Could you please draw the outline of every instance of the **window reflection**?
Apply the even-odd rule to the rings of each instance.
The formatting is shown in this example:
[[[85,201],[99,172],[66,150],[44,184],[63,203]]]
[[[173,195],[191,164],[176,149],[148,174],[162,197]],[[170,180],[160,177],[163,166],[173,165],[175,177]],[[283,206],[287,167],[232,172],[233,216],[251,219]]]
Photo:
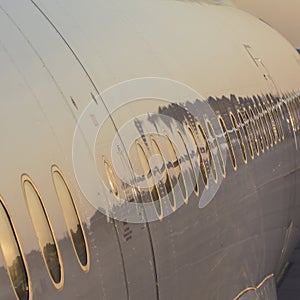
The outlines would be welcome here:
[[[63,212],[73,246],[79,262],[83,270],[87,271],[89,267],[88,260],[86,240],[84,234],[79,217],[76,207],[74,202],[69,188],[63,176],[59,170],[55,165],[52,169],[53,180],[56,190]]]
[[[253,123],[254,122],[252,118],[251,119],[246,108],[244,108],[244,114],[249,127],[250,139],[253,146],[254,144],[255,151],[258,156],[260,154],[258,146],[258,141],[256,133],[254,128]]]
[[[145,182],[146,182],[149,189],[150,194],[153,206],[157,215],[161,220],[163,216],[162,205],[162,204],[158,189],[158,188],[155,181],[152,170],[150,166],[148,158],[142,145],[138,142],[136,142],[136,148],[138,155],[139,160],[144,174]]]
[[[236,159],[234,151],[229,134],[225,123],[222,117],[220,115],[218,119],[224,135],[226,140],[228,149],[230,156],[233,167],[233,168],[236,172],[237,169],[237,166]]]
[[[2,253],[13,288],[16,295],[19,300],[25,300],[29,299],[29,281],[25,264],[23,256],[20,249],[13,225],[6,209],[0,197],[0,245]]]
[[[156,139],[152,136],[151,138],[153,155],[155,155],[159,157],[156,167],[156,170],[153,172],[157,172],[161,175],[159,175],[160,179],[156,179],[155,185],[156,184],[161,197],[162,198],[166,196],[169,199],[171,206],[173,210],[176,210],[176,201],[173,186],[173,184],[177,184],[175,182],[175,177],[174,179],[172,175],[172,171],[169,165],[167,164],[170,162],[168,157],[166,157],[165,153],[162,152],[162,149],[158,143],[157,139],[159,139],[159,136],[156,136]],[[164,141],[164,139],[160,140]],[[161,167],[160,165],[161,162]]]
[[[174,144],[168,136],[167,137],[167,147],[164,148],[168,150],[167,153],[169,153],[169,160],[168,165],[170,162],[175,173],[176,183],[178,182],[179,183],[179,187],[181,191],[183,198],[187,205],[188,199],[187,191],[186,188],[186,184],[184,176],[184,173],[179,160],[179,155],[176,150]]]
[[[63,283],[62,280],[62,266],[56,242],[54,236],[52,232],[51,226],[44,207],[40,196],[36,188],[27,176],[23,176],[23,188],[28,208],[34,228],[36,233],[46,266],[51,279],[56,288],[60,289]]]
[[[276,126],[267,104],[262,103],[262,106],[265,112],[265,115],[267,119],[267,123],[269,127],[270,131],[270,135],[275,145],[276,143],[277,145],[277,136],[278,138]]]
[[[278,109],[277,105],[275,105],[274,108],[274,114],[277,121],[278,126],[280,133],[280,139],[283,141],[285,137],[284,138],[284,133],[280,117],[279,107]]]
[[[203,157],[203,159],[206,171],[206,176],[209,176],[211,171],[212,171],[214,180],[217,181],[217,176],[215,163],[206,134],[202,126],[198,123],[197,125],[198,131],[199,129],[198,136],[198,137],[200,141],[200,146],[201,154]]]
[[[255,115],[253,110],[250,106],[249,109],[249,110],[252,120],[253,120],[256,133],[258,141],[258,142],[260,146],[261,151],[264,152],[263,136],[262,135],[258,120],[259,116],[258,117],[258,112],[256,116]]]
[[[261,118],[263,123],[263,125],[266,136],[267,149],[270,149],[268,148],[273,147],[272,135],[271,134],[270,129],[266,115],[266,112],[260,104],[259,103],[258,108],[261,114]]]
[[[238,111],[238,114],[241,126],[243,128],[244,134],[247,140],[248,144],[248,146],[251,158],[254,159],[254,152],[251,138],[251,134],[249,124],[249,120],[247,120],[247,118],[243,116],[242,112]]]
[[[119,194],[117,182],[115,173],[109,162],[106,160],[104,160],[104,165],[108,181],[111,191],[116,197],[119,197]]]
[[[199,167],[200,165],[201,174],[203,181],[206,187],[207,187],[208,181],[207,171],[206,169],[205,162],[203,159],[203,153],[201,152],[205,152],[206,151],[202,149],[197,140],[197,138],[192,128],[188,126],[188,132],[191,138],[197,149],[198,155],[198,156],[200,160]],[[202,153],[202,155],[200,154]]]
[[[247,163],[247,157],[245,147],[241,133],[239,127],[238,123],[235,117],[231,112],[230,115],[230,116],[232,124],[235,130],[236,136],[237,136],[243,158],[244,162]]]
[[[223,156],[221,151],[220,148],[215,132],[211,123],[209,120],[206,120],[206,123],[210,138],[212,139],[212,144],[214,149],[216,149],[217,155],[219,162],[222,174],[224,178],[226,177],[226,173]]]
[[[265,124],[264,126],[264,121],[262,115],[261,110],[259,110],[255,105],[254,109],[256,114],[258,118],[259,123],[261,132],[262,132],[266,148],[267,149],[269,149],[269,143],[267,134]]]
[[[199,194],[199,190],[196,173],[192,161],[191,154],[189,150],[185,140],[181,132],[179,131],[177,131],[179,137],[184,147],[185,151],[184,156],[187,161],[188,161],[189,165],[188,171],[190,176],[190,179],[194,188],[195,195],[198,196]],[[187,196],[187,200],[188,202],[188,198]]]

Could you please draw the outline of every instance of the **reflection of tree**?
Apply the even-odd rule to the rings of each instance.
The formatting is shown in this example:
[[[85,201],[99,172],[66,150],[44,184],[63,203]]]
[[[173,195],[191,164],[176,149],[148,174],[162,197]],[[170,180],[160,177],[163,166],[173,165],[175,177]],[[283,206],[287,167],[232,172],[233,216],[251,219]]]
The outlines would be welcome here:
[[[87,256],[84,239],[83,233],[81,228],[80,224],[77,224],[77,230],[74,232],[71,228],[71,236],[79,259],[81,263],[81,264],[85,266],[87,263]]]
[[[28,280],[22,258],[18,255],[14,260],[12,264],[9,268],[9,272],[16,292],[20,300],[24,300],[28,299],[29,294],[28,285]]]
[[[13,289],[15,290],[18,300],[28,300],[30,297],[30,293],[32,294],[34,299],[57,299],[57,291],[53,289],[53,285],[44,266],[48,264],[49,273],[53,276],[56,274],[55,282],[59,282],[61,278],[61,267],[59,264],[57,252],[52,240],[52,244],[50,243],[43,247],[43,255],[49,258],[44,262],[41,250],[33,249],[23,257],[26,259],[32,281],[31,292],[29,292],[29,279],[25,271],[26,270],[21,257],[16,255],[11,261],[10,266],[6,265],[0,266],[0,299],[14,299],[12,293],[14,292],[8,286],[10,283],[8,277],[9,274]],[[65,299],[74,299],[74,289],[77,289],[78,283],[78,276],[74,273],[78,271],[77,264],[74,264],[74,252],[72,247],[70,247],[70,239],[68,233],[66,232],[58,242],[59,247],[65,251],[68,251],[64,258],[64,264],[73,270],[69,271],[76,276],[68,276],[69,287],[64,286]],[[91,220],[93,220],[93,230],[99,230],[99,221],[103,219],[104,225],[106,224],[106,219],[101,212],[96,211]],[[90,233],[90,228],[86,222],[82,222],[82,232]],[[72,233],[79,237],[78,229]],[[82,290],[79,286],[78,290]]]
[[[47,243],[44,247],[43,250],[44,256],[46,260],[47,265],[52,278],[53,278],[54,282],[59,283],[61,279],[61,270],[58,257],[57,249],[55,244],[51,243]]]
[[[156,206],[159,206],[159,199],[167,195],[173,205],[175,201],[173,191],[173,187],[178,185],[183,195],[185,195],[185,190],[183,174],[180,173],[179,164],[182,164],[186,161],[193,160],[193,163],[197,166],[197,162],[195,159],[199,154],[193,149],[188,149],[190,153],[182,153],[180,157],[174,158],[176,160],[168,159],[161,167],[157,165],[154,169],[149,169],[148,173],[143,176],[138,176],[136,179],[137,183],[144,181],[147,177],[148,179],[152,177],[156,178],[157,173],[162,174],[167,173],[164,179],[155,182],[155,186],[148,187],[148,190],[141,190],[142,201],[147,202],[152,200]],[[158,107],[157,113],[149,114],[148,115],[147,121],[151,123],[158,133],[164,132],[166,130],[158,130],[165,126],[170,130],[172,134],[176,134],[176,131],[179,130],[184,140],[189,138],[184,127],[185,124],[189,124],[193,131],[197,133],[196,128],[196,120],[194,116],[191,112],[201,114],[201,110],[202,104],[200,100],[196,99],[195,103],[189,102],[182,104],[173,103],[163,106]],[[143,129],[144,123],[136,119],[135,121],[135,125],[146,147],[151,154],[151,150],[148,144],[144,128]],[[163,145],[167,148],[167,143]]]

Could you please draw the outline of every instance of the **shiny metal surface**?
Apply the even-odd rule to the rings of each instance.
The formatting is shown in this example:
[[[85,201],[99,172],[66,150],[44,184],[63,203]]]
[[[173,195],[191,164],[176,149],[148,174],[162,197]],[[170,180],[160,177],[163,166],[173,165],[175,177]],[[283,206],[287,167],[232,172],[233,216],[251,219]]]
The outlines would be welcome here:
[[[9,210],[27,264],[33,299],[262,299],[276,300],[275,280],[299,238],[299,179],[299,114],[300,68],[294,55],[295,50],[277,33],[261,22],[227,4],[218,5],[203,1],[149,1],[141,0],[119,1],[26,1],[18,4],[5,0],[1,0],[0,5],[1,125],[1,148],[0,163],[5,173],[1,173],[0,192]],[[41,196],[51,227],[50,231],[60,252],[64,278],[57,290],[48,273],[35,231],[41,230],[43,222],[38,219],[39,214],[28,209],[22,190],[21,177],[25,173],[32,178]],[[0,299],[15,299],[14,290],[10,284],[4,250],[0,256]],[[82,224],[80,245],[69,234]],[[96,157],[95,173],[90,174],[90,162]],[[92,186],[90,195],[82,187],[82,182]],[[63,176],[53,178],[53,165]],[[142,203],[150,212],[136,209]],[[89,108],[95,108],[96,114],[90,114]],[[78,159],[82,153],[87,154],[85,159]]]

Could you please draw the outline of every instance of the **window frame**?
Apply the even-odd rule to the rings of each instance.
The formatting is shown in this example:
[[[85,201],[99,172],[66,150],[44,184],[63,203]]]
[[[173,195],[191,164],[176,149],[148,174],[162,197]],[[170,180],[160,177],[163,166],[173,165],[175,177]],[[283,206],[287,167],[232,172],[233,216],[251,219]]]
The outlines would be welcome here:
[[[0,197],[0,206],[2,206],[4,212],[7,218],[7,221],[10,227],[12,235],[13,235],[16,246],[24,268],[25,275],[26,275],[28,291],[28,298],[25,300],[32,300],[33,295],[32,294],[32,284],[28,266],[26,258],[23,251],[21,243],[12,218],[10,212],[1,194]],[[4,265],[10,281],[11,287],[16,298],[16,299],[20,300],[20,297],[19,297],[15,288],[15,284],[13,281],[9,267],[6,260],[6,256],[3,251],[1,245],[1,236],[0,238],[0,249],[3,260]]]
[[[78,209],[71,192],[70,187],[65,178],[59,167],[56,165],[52,165],[51,170],[53,185],[63,213],[68,232],[76,257],[81,268],[85,273],[89,272],[90,268],[90,257],[86,234],[83,226],[82,221],[78,212]],[[71,230],[67,221],[68,218],[67,218],[65,210],[62,205],[60,197],[58,193],[54,178],[54,172],[58,173],[64,183],[65,186],[69,194],[74,210],[74,212],[77,218],[79,226],[80,226],[82,233],[85,250],[86,254],[86,258],[87,262],[86,265],[82,264],[82,263],[77,252],[73,238],[71,234]]]
[[[25,174],[22,174],[21,179],[22,185],[22,189],[26,204],[27,208],[34,230],[41,252],[45,265],[47,271],[50,279],[54,286],[58,290],[62,290],[64,283],[64,267],[60,251],[52,225],[42,197],[37,187],[29,175]],[[48,226],[53,240],[57,255],[59,266],[60,264],[60,280],[57,284],[54,279],[49,268],[41,243],[40,238],[37,232],[34,219],[34,216],[32,216],[28,201],[27,195],[25,189],[25,183],[27,182],[30,184],[36,194],[42,209],[44,213],[45,220]]]

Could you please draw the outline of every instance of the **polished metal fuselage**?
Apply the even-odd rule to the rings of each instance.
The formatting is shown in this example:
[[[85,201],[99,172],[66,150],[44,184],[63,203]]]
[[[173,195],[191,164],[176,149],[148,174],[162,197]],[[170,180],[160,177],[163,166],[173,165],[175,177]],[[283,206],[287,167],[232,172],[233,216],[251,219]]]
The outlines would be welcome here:
[[[1,143],[0,161],[1,169],[0,194],[10,214],[27,265],[31,299],[238,299],[276,299],[276,282],[299,238],[300,206],[300,162],[299,116],[300,60],[296,51],[279,34],[262,22],[228,5],[217,5],[204,1],[76,1],[54,2],[41,0],[16,3],[9,1],[0,1]],[[205,121],[201,102],[209,106],[214,114],[213,124],[223,152],[227,153],[224,177],[217,167],[220,185],[208,204],[199,209],[200,195],[206,188],[199,171],[196,175],[200,193],[190,193],[187,204],[178,199],[181,204],[175,211],[152,222],[137,222],[105,215],[83,191],[74,170],[74,132],[86,108],[95,101],[100,114],[91,119],[99,130],[98,141],[95,145],[99,155],[99,175],[104,176],[102,157],[111,161],[113,137],[122,154],[129,134],[121,130],[125,123],[143,114],[155,114],[167,116],[181,124],[187,124],[182,109],[192,114],[192,121]],[[252,156],[244,133],[247,160],[245,164],[239,141],[231,123],[230,112],[238,118],[238,112],[256,105],[254,98],[271,96],[275,106],[296,97],[298,112],[292,115],[287,110],[280,120],[285,136]],[[57,290],[50,280],[21,187],[22,174],[28,174],[34,181],[39,190],[60,250],[64,279],[63,287]],[[67,180],[85,232],[90,260],[89,270],[85,273],[77,262],[62,211],[52,182],[51,169],[53,165],[58,165]],[[182,83],[200,95],[200,99],[174,93],[172,99],[162,99],[160,91],[138,95],[137,105],[131,105],[122,93],[111,101],[107,92],[114,85],[141,78],[159,78]],[[0,256],[0,299],[15,299],[14,293],[3,257]],[[218,120],[219,116],[223,119],[228,130],[236,161],[236,169],[232,164],[227,143]],[[114,195],[103,183],[97,191],[99,197],[110,202]],[[184,179],[191,178],[191,168],[180,151]],[[134,159],[122,171],[127,174],[133,173],[137,163]],[[177,126],[166,125],[166,130],[175,141]],[[159,126],[164,122],[157,119],[153,124]],[[89,178],[88,168],[84,177]],[[292,116],[297,123],[293,127]]]

